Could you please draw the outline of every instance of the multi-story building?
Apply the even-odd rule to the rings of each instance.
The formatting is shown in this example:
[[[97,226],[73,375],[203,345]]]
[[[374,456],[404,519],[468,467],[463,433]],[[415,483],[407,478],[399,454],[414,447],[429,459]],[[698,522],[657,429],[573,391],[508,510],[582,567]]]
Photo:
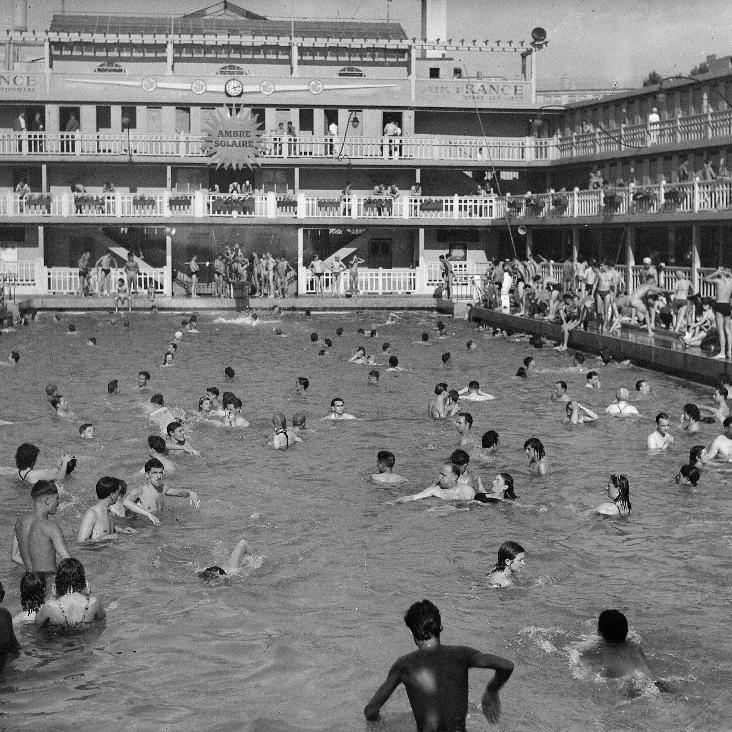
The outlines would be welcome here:
[[[88,250],[93,261],[110,252],[121,262],[130,251],[144,260],[140,283],[173,295],[176,275],[195,254],[202,263],[201,280],[212,279],[214,254],[225,246],[286,256],[297,272],[297,294],[313,292],[307,265],[315,252],[323,259],[358,254],[366,262],[359,275],[364,292],[432,293],[439,282],[438,254],[450,253],[466,284],[457,294],[471,295],[470,275],[482,272],[489,258],[539,253],[551,260],[573,257],[603,257],[624,265],[632,282],[636,260],[645,255],[698,272],[729,260],[726,241],[732,183],[726,171],[726,147],[732,140],[732,114],[727,100],[732,71],[721,59],[705,76],[668,79],[659,86],[564,105],[536,92],[536,64],[545,38],[539,28],[529,41],[447,39],[447,0],[422,0],[422,39],[409,39],[399,23],[272,21],[225,1],[183,17],[56,15],[45,33],[28,32],[26,2],[17,0],[13,29],[4,38],[4,69],[0,71],[0,271],[23,292],[72,292],[78,290],[77,259]],[[590,172],[598,170],[604,186],[590,190]]]

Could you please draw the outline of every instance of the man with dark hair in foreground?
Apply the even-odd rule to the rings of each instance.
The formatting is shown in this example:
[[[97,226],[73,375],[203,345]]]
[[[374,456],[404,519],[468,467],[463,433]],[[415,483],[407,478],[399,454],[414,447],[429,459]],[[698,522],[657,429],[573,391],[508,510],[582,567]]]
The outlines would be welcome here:
[[[513,663],[501,657],[483,653],[467,646],[444,646],[440,644],[441,620],[439,609],[427,599],[412,605],[403,618],[411,631],[418,650],[398,659],[391,668],[386,679],[363,710],[367,720],[377,720],[380,709],[400,683],[404,684],[418,728],[422,732],[459,732],[464,730],[468,706],[468,669],[473,668],[490,668],[496,671],[494,678],[487,686],[482,699],[483,712],[490,723],[497,722],[501,713],[498,691],[513,673]]]

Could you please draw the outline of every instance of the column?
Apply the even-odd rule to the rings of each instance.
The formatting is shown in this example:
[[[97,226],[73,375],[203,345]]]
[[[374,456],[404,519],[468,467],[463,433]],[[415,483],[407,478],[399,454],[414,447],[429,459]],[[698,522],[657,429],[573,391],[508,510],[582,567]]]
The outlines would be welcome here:
[[[527,260],[532,256],[533,252],[533,230],[529,228],[526,232],[525,249],[526,255]]]
[[[304,230],[302,227],[298,227],[297,234],[297,261],[296,265],[297,277],[297,296],[300,297],[305,295],[306,275],[306,270],[304,264]]]
[[[298,48],[297,43],[293,40],[290,47],[291,55],[291,76],[295,77],[299,76],[298,61],[299,61]]]
[[[579,230],[574,226],[571,230],[571,241],[572,261],[575,263],[579,260]]]
[[[633,227],[627,227],[626,232],[626,292],[630,293],[633,289],[632,268],[635,264],[634,254],[636,241],[636,229]]]
[[[166,187],[168,190],[172,190],[173,183],[172,180],[172,165],[166,165]]]
[[[418,272],[417,291],[418,293],[423,294],[427,293],[427,281],[428,279],[427,264],[425,260],[425,234],[424,227],[418,227],[417,248],[417,268]]]
[[[691,270],[692,268],[691,278],[695,292],[699,292],[699,288],[700,278],[699,273],[700,261],[700,257],[699,253],[701,240],[701,225],[697,223],[692,226],[691,260]]]
[[[667,250],[666,261],[667,265],[670,262],[675,261],[676,249],[676,236],[677,232],[675,226],[671,226],[668,231],[667,244]]]
[[[413,42],[410,46],[409,80],[410,82],[410,100],[413,102],[416,98],[416,80],[417,78],[416,47]]]
[[[299,167],[295,167],[293,173],[294,171],[294,193],[297,195],[300,189],[300,171]]]
[[[168,297],[173,297],[172,283],[173,263],[172,241],[173,241],[170,228],[166,226],[165,233],[166,256],[164,288],[164,295]]]
[[[42,192],[47,193],[48,191],[48,182],[47,169],[47,165],[44,161],[41,166],[41,186]]]
[[[44,294],[48,291],[48,283],[45,271],[45,247],[44,226],[38,226],[38,251],[36,256],[35,271],[36,289]]]
[[[174,75],[174,46],[172,40],[168,40],[166,46],[166,71],[168,75]]]

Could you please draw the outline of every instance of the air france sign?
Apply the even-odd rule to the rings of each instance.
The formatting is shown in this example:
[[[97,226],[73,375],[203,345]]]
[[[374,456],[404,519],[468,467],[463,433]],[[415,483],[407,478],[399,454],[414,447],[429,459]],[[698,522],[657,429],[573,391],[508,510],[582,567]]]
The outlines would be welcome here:
[[[452,106],[459,104],[486,106],[526,106],[531,105],[531,83],[520,81],[465,79],[460,79],[440,81],[429,81],[425,80],[418,83],[417,92],[417,102],[428,101],[437,106]]]
[[[0,93],[5,94],[35,94],[40,91],[39,86],[38,79],[35,75],[22,72],[0,72]]]

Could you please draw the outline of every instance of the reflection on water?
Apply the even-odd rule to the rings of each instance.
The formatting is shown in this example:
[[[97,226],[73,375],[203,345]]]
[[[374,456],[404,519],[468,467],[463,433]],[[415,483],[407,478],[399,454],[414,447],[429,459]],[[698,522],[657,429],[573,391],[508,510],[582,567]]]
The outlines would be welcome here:
[[[372,315],[349,314],[314,318],[286,314],[278,324],[289,338],[276,337],[271,328],[199,317],[200,334],[183,336],[173,369],[157,368],[181,316],[132,316],[129,329],[91,315],[73,317],[79,336],[65,336],[69,316],[2,336],[3,353],[16,348],[23,355],[18,369],[0,368],[0,418],[17,424],[1,426],[0,465],[12,466],[14,450],[24,440],[40,445],[42,465],[69,451],[81,459],[67,486],[75,500],[57,516],[66,536],[72,538],[100,475],[118,475],[134,485],[148,450],[135,377],[140,368],[152,372],[151,393],[162,392],[168,404],[194,410],[207,385],[237,392],[253,427],[236,433],[196,423],[193,440],[203,457],[181,457],[170,484],[198,491],[203,507],[195,512],[184,499],[168,498],[161,527],[137,521],[138,533],[100,547],[73,550],[85,563],[92,590],[108,605],[108,621],[93,632],[65,636],[25,626],[19,633],[24,651],[0,676],[1,724],[13,728],[91,727],[115,718],[141,729],[365,730],[362,709],[396,656],[414,648],[401,616],[411,602],[428,596],[442,609],[445,642],[471,644],[512,658],[517,670],[502,693],[505,730],[563,729],[723,729],[728,726],[730,657],[728,576],[730,571],[729,477],[707,469],[697,490],[676,486],[672,479],[693,444],[708,443],[718,430],[709,425],[697,436],[677,435],[673,452],[651,457],[644,448],[658,410],[670,411],[673,425],[683,403],[704,401],[709,390],[635,369],[600,368],[602,391],[584,390],[585,374],[565,371],[569,357],[550,351],[531,351],[543,372],[522,383],[512,377],[529,348],[476,334],[465,322],[450,324],[457,335],[427,348],[412,344],[436,319],[408,314],[399,323],[381,328],[379,338],[363,340],[355,330],[371,325]],[[478,435],[493,428],[501,435],[495,462],[474,465],[486,484],[501,470],[514,475],[516,504],[450,506],[429,501],[387,507],[398,491],[368,484],[378,449],[391,449],[409,492],[427,486],[458,441],[453,425],[424,419],[427,400],[438,380],[460,388],[473,378],[498,399],[468,406]],[[658,677],[681,679],[674,694],[628,695],[573,673],[572,648],[594,629],[598,612],[607,606],[626,612]],[[638,406],[641,420],[602,419],[595,427],[564,426],[564,410],[549,401],[552,380],[563,377],[583,404],[601,413],[619,385],[630,387],[642,376],[652,381],[653,394]],[[483,585],[501,543],[510,537],[527,550],[526,572],[513,587],[499,592]],[[307,443],[282,454],[265,448],[274,411],[306,411],[311,431]],[[195,571],[222,560],[242,536],[265,561],[229,582],[205,583]],[[379,355],[386,339],[408,373],[393,378],[382,370],[379,387],[367,386],[368,368],[344,363],[360,343]],[[594,517],[612,472],[629,475],[633,513],[627,521]],[[29,507],[28,491],[9,472],[0,474],[0,519],[8,538],[17,514]],[[77,413],[73,425],[51,420],[42,387],[57,382]],[[405,693],[398,691],[384,709],[385,730],[414,729]],[[544,478],[528,473],[522,442],[538,435],[547,449],[550,473]],[[488,729],[477,705],[489,675],[477,670],[471,675],[469,729]],[[10,610],[17,613],[20,572],[2,555],[0,570]],[[344,424],[321,421],[336,395],[363,421]],[[120,379],[120,410],[107,409],[106,383]],[[98,427],[94,444],[78,439],[78,425],[88,420]],[[324,358],[309,337],[314,330],[335,343]],[[305,397],[294,395],[295,378],[303,374],[311,380]],[[238,377],[224,385],[223,368],[231,364]],[[442,369],[440,353],[452,352],[452,367]],[[475,353],[464,348],[470,336],[480,343]],[[99,343],[93,350],[83,345],[92,334]]]

